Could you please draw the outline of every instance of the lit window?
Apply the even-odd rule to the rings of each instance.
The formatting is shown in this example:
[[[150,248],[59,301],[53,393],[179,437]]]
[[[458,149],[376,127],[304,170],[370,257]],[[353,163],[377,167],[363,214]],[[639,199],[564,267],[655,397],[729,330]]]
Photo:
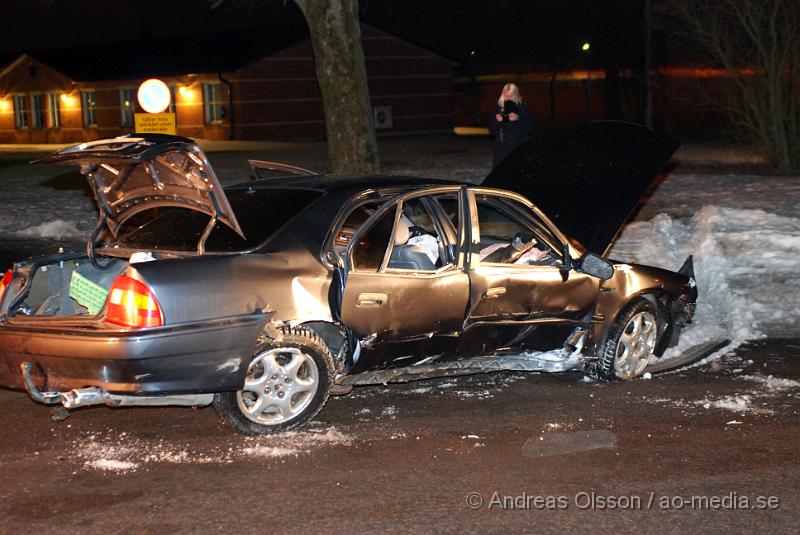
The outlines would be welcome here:
[[[134,109],[133,104],[134,94],[134,90],[129,88],[124,89],[119,89],[119,95],[121,116],[121,127],[134,127]]]
[[[203,88],[205,119],[206,124],[218,124],[222,123],[224,115],[222,96],[222,87],[220,82],[203,82]]]
[[[36,129],[44,128],[46,124],[45,100],[43,94],[33,94],[31,97],[32,123],[32,127]]]
[[[48,93],[48,110],[49,128],[61,128],[60,105],[60,97],[58,93]]]
[[[83,126],[87,128],[95,127],[97,126],[96,117],[96,107],[95,92],[92,90],[81,90],[81,101],[83,121]]]
[[[23,129],[28,127],[28,119],[27,110],[25,104],[25,97],[22,95],[14,95],[13,98],[15,125],[15,129]]]

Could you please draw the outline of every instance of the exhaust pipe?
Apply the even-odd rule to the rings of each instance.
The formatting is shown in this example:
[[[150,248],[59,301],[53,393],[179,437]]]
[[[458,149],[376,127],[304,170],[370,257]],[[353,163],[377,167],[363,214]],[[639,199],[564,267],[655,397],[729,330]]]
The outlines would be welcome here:
[[[60,394],[60,400],[63,406],[68,409],[74,409],[79,407],[103,404],[111,402],[111,395],[99,388],[95,387],[76,389]]]
[[[75,389],[61,394],[60,399],[63,406],[68,409],[74,409],[87,406],[104,404],[112,407],[131,406],[204,406],[212,403],[214,394],[179,395],[169,396],[132,396],[111,394],[98,387],[87,387],[89,388]]]
[[[112,394],[99,387],[89,387],[71,390],[67,392],[42,392],[34,384],[31,375],[32,364],[23,361],[20,366],[23,376],[26,389],[31,397],[38,402],[50,405],[60,403],[65,409],[74,409],[82,407],[103,404],[114,407],[125,406],[205,406],[213,403],[214,393],[164,396],[136,396]]]

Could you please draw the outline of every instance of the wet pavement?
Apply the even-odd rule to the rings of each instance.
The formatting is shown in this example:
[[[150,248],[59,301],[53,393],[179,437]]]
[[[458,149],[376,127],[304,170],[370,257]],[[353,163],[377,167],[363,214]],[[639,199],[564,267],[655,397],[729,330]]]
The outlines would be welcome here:
[[[79,530],[83,532],[190,533],[244,530],[268,533],[382,531],[490,532],[553,532],[634,530],[650,533],[745,531],[795,534],[800,503],[800,339],[765,339],[714,361],[632,382],[585,382],[579,372],[559,375],[502,373],[355,389],[350,395],[332,398],[314,422],[304,430],[279,437],[244,438],[222,423],[211,408],[82,409],[63,422],[51,422],[50,409],[32,402],[25,393],[0,391],[0,532],[32,533],[44,530]]]
[[[244,438],[223,423],[211,408],[83,409],[62,422],[52,422],[50,409],[32,402],[25,393],[0,390],[0,533],[39,533],[45,530],[79,530],[85,533],[201,533],[240,530],[271,533],[380,531],[507,532],[643,531],[649,533],[732,532],[797,533],[800,477],[800,338],[760,340],[712,362],[625,383],[585,382],[578,373],[556,375],[504,373],[355,389],[350,395],[332,398],[314,422],[302,431],[277,437]],[[0,235],[0,270],[13,261],[65,249],[82,250],[84,242],[12,238]],[[447,159],[436,155],[419,166],[441,175],[453,173]],[[415,157],[400,153],[385,159],[385,165],[403,172]],[[462,174],[484,165],[481,152],[469,149]]]

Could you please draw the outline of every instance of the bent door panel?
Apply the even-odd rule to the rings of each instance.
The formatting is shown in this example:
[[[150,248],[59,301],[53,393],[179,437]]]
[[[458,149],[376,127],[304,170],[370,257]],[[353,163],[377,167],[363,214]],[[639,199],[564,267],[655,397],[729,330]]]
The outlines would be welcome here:
[[[417,192],[412,192],[390,201],[374,211],[353,236],[348,248],[347,258],[349,265],[342,300],[342,320],[362,341],[362,352],[355,366],[356,371],[385,367],[405,366],[434,359],[454,351],[465,318],[469,296],[469,279],[456,257],[455,244],[463,232],[457,219],[443,218],[434,198],[454,201],[458,207],[458,187],[443,187]]]
[[[546,319],[571,321],[580,319],[595,302],[598,288],[598,280],[585,274],[572,271],[564,282],[558,268],[549,266],[501,266],[489,265],[478,267],[470,272],[471,280],[471,304],[468,322],[489,321]]]
[[[456,337],[462,327],[469,294],[469,280],[467,275],[459,270],[445,273],[426,275],[353,272],[348,278],[342,303],[342,319],[360,338],[366,340],[357,369],[366,369],[393,366],[409,365],[431,356],[451,352],[455,349]]]
[[[564,332],[564,325],[571,325],[580,320],[595,303],[599,290],[599,279],[574,271],[565,272],[563,258],[564,244],[546,223],[522,204],[499,193],[492,194],[480,193],[470,198],[470,210],[477,215],[473,220],[472,245],[472,267],[469,271],[471,285],[470,306],[462,349],[467,352],[472,340],[494,340],[495,346],[516,344],[525,328],[538,338],[556,340],[549,331]],[[482,343],[477,350],[486,352],[492,348],[490,344]],[[535,324],[536,330],[528,329]]]

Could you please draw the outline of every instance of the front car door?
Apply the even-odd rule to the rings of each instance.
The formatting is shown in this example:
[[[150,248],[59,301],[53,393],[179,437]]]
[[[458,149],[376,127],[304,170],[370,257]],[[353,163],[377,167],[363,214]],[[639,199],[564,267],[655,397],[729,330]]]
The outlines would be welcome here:
[[[471,285],[469,310],[460,348],[460,352],[477,354],[508,346],[518,346],[544,350],[560,347],[574,327],[590,314],[599,293],[599,279],[577,271],[564,269],[564,246],[575,259],[579,256],[547,219],[525,200],[513,193],[481,188],[471,188],[468,193],[471,222],[470,257],[469,273]]]
[[[346,219],[343,228],[358,226],[346,221],[367,217],[348,239],[349,243],[343,257],[346,273],[341,305],[341,320],[362,340],[358,361],[354,363],[354,371],[405,366],[433,361],[454,352],[463,324],[469,296],[469,278],[463,267],[464,255],[458,253],[466,243],[463,217],[465,192],[463,186],[436,187],[399,195],[379,206],[366,204],[357,206]]]

